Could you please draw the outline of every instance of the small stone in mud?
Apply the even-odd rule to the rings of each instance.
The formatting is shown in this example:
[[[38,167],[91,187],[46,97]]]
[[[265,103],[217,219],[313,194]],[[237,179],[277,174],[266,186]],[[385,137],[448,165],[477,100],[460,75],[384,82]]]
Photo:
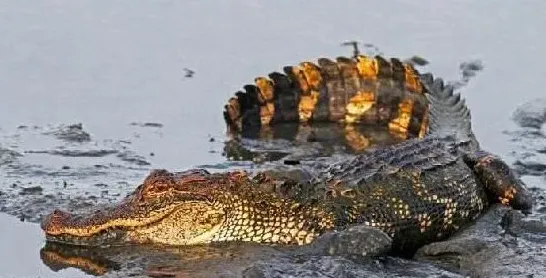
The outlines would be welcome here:
[[[452,81],[448,83],[449,85],[454,87],[454,89],[457,89],[467,85],[472,78],[475,77],[477,72],[483,70],[484,67],[482,61],[478,60],[474,60],[472,61],[464,62],[460,64],[459,69],[460,67],[462,77],[461,79],[456,81]]]
[[[65,126],[61,126],[56,130],[48,132],[44,132],[44,134],[49,135],[53,135],[59,139],[70,142],[78,142],[78,143],[91,141],[91,137],[90,134],[83,130],[83,125],[80,123],[76,124]]]
[[[406,63],[419,66],[424,66],[429,64],[429,61],[424,58],[420,56],[415,55],[410,58],[404,61]]]
[[[41,150],[35,151],[33,150],[25,151],[25,153],[40,154],[46,154],[62,156],[67,157],[101,157],[109,155],[118,152],[115,150],[69,150],[63,149],[61,150]]]
[[[7,164],[13,162],[17,157],[21,157],[23,155],[19,153],[18,152],[0,147],[0,165],[5,164]]]
[[[525,175],[540,176],[546,174],[546,165],[540,162],[532,161],[528,161],[516,160],[513,164],[515,171],[521,175]]]
[[[479,71],[483,70],[484,67],[482,61],[478,60],[474,60],[474,61],[465,62],[461,63],[459,67],[462,71],[463,77],[471,77],[475,76],[476,72]]]
[[[121,159],[123,161],[127,162],[141,166],[147,166],[152,164],[147,161],[146,161],[144,157],[128,151],[126,151],[124,152],[118,153],[117,157]]]
[[[546,235],[546,224],[542,221],[530,219],[525,219],[524,214],[518,211],[511,210],[504,215],[500,224],[508,234],[515,236],[520,237],[525,233],[534,234],[539,234]]]
[[[43,188],[39,186],[32,186],[34,187],[30,187],[22,188],[20,192],[19,191],[19,195],[30,195],[41,194],[43,190]]]
[[[298,160],[289,159],[285,159],[283,162],[283,164],[288,165],[299,165],[300,163],[300,161]]]
[[[142,122],[133,122],[129,124],[133,126],[145,127],[162,128],[163,126],[164,125],[160,123],[148,122],[140,123]]]
[[[536,129],[540,129],[546,121],[546,99],[538,98],[525,103],[518,107],[514,113],[513,112],[512,118],[519,126],[523,127],[527,127]]]

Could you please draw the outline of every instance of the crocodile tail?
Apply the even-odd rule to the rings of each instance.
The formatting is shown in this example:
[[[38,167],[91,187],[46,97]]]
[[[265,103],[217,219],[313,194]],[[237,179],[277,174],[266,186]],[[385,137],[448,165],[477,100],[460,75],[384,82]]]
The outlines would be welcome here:
[[[451,84],[445,85],[441,78],[434,78],[430,73],[420,75],[422,82],[427,91],[426,96],[429,102],[429,127],[428,134],[439,136],[454,136],[456,140],[459,144],[464,144],[469,143],[474,149],[478,149],[478,144],[472,131],[471,124],[471,113],[464,100],[459,93],[454,93],[454,88]]]
[[[398,133],[405,137],[422,137],[427,126],[428,104],[417,70],[411,65],[394,58],[387,60],[380,56],[370,57],[360,55],[353,58],[339,57],[334,61],[326,58],[319,58],[317,64],[310,62],[303,62],[295,66],[285,66],[282,73],[274,72],[265,77],[257,77],[252,85],[246,85],[229,100],[224,109],[224,117],[229,131],[244,134],[254,134],[282,123],[295,123],[300,126],[318,122],[338,122],[347,125],[364,123],[387,127],[391,131]]]

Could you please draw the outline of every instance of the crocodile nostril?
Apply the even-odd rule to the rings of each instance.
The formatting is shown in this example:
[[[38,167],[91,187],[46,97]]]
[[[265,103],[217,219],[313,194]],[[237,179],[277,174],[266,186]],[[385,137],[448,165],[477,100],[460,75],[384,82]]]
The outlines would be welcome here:
[[[61,218],[66,218],[70,217],[70,214],[67,212],[57,209],[56,209],[52,212],[51,216],[56,219]]]
[[[57,209],[53,210],[50,214],[45,216],[41,222],[41,228],[46,231],[50,230],[56,227],[58,224],[63,222],[71,218],[71,217],[70,213]]]

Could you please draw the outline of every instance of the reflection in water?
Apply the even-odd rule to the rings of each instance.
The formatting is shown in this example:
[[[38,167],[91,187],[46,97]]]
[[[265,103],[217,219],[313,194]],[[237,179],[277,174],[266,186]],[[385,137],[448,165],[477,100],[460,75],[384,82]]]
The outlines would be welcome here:
[[[235,275],[240,276],[241,272],[255,262],[267,258],[283,257],[285,253],[271,247],[249,243],[226,243],[211,245],[175,247],[169,246],[158,246],[146,245],[103,248],[66,245],[57,243],[47,242],[40,251],[40,256],[44,264],[48,266],[51,270],[56,271],[67,268],[77,268],[91,275],[102,276],[114,271],[120,275],[173,276],[177,274],[184,274],[193,277],[209,277],[216,275]]]
[[[283,123],[271,127],[267,135],[256,134],[252,135],[248,134],[240,136],[230,133],[231,138],[225,142],[223,155],[233,161],[252,161],[256,163],[281,160],[289,155],[295,156],[302,159],[321,156],[330,156],[336,153],[358,154],[364,152],[371,147],[395,144],[404,140],[399,134],[390,130],[386,127],[382,127],[371,125],[344,125],[336,123],[315,123],[311,125],[305,125]]]
[[[40,251],[40,257],[44,264],[48,266],[52,270],[56,272],[63,269],[71,267],[77,268],[88,274],[98,276],[103,275],[112,270],[120,270],[120,265],[115,262],[108,259],[101,255],[100,248],[90,249],[92,248],[80,248],[73,246],[69,247],[69,246],[47,242],[44,247]]]

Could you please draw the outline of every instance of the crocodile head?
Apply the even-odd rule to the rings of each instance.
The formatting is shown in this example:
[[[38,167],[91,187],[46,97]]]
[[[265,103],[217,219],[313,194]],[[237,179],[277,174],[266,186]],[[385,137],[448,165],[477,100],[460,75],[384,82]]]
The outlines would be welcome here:
[[[304,244],[309,242],[325,228],[332,226],[332,216],[319,208],[308,205],[302,205],[290,198],[283,198],[271,191],[262,188],[273,188],[274,181],[262,178],[250,177],[245,172],[234,172],[215,174],[210,174],[202,170],[191,170],[186,172],[174,174],[161,169],[152,172],[134,192],[115,206],[100,208],[88,214],[76,215],[56,209],[43,220],[41,226],[45,233],[48,241],[77,245],[106,246],[139,243],[151,243],[175,245],[189,245],[207,243],[217,241],[248,241],[272,243]]]

